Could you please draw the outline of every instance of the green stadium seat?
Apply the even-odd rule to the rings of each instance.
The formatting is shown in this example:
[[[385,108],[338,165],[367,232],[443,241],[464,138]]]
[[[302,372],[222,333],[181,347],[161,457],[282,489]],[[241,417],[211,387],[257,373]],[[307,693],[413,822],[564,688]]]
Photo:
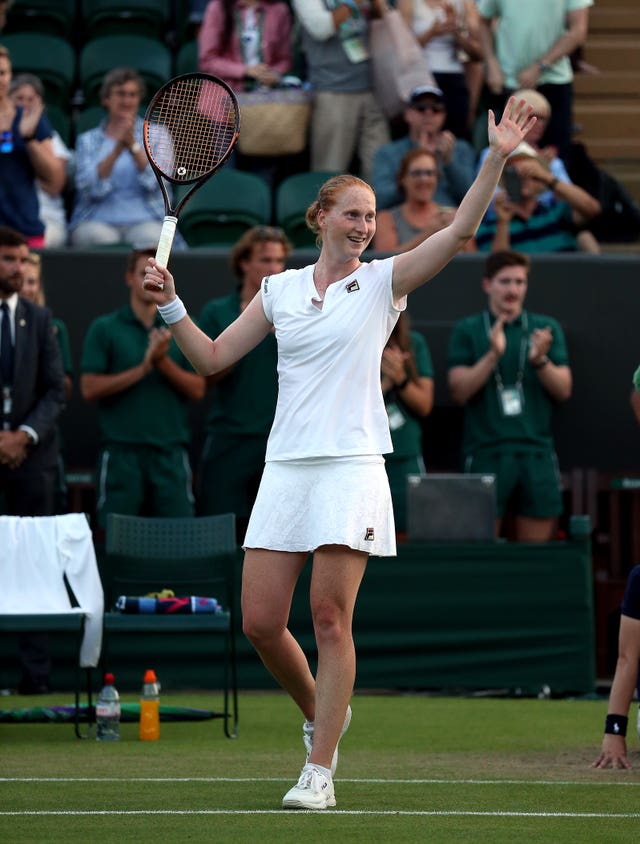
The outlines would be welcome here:
[[[76,0],[57,0],[53,2],[49,0],[15,0],[7,16],[7,22],[3,35],[21,32],[39,32],[57,36],[66,39],[71,39],[76,28],[76,18],[77,8]]]
[[[180,75],[198,71],[198,46],[196,40],[190,40],[183,44],[178,50],[176,56],[175,65],[176,75]]]
[[[332,171],[312,171],[292,175],[283,180],[276,190],[276,222],[278,226],[282,227],[294,246],[300,248],[315,246],[315,236],[308,228],[305,219],[306,210],[316,197],[319,187],[329,178],[337,174]]]
[[[0,41],[10,52],[13,76],[23,73],[33,73],[41,79],[45,88],[45,103],[67,108],[73,91],[76,73],[76,56],[72,46],[62,38],[44,33],[27,33],[21,32],[0,37]]]
[[[72,123],[69,110],[56,105],[47,105],[46,110],[46,114],[52,126],[58,133],[65,144],[68,146],[72,143]]]
[[[81,0],[82,15],[88,39],[110,34],[139,34],[163,39],[170,21],[171,13],[169,0]]]
[[[157,90],[172,77],[172,55],[169,49],[159,40],[141,35],[123,35],[113,34],[89,40],[80,52],[79,65],[79,80],[85,99],[85,106],[99,105],[99,90],[106,73],[116,67],[129,67],[135,69],[147,83],[146,103],[150,100]]]
[[[271,215],[271,192],[265,181],[256,175],[226,167],[207,182],[188,200],[179,217],[179,228],[189,246],[232,246],[247,229],[257,225],[269,225]]]

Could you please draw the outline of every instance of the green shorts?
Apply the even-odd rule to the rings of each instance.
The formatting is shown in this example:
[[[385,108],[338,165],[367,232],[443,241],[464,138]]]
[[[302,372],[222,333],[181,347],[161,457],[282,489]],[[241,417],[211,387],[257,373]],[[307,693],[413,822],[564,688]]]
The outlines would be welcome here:
[[[552,518],[560,515],[563,510],[560,476],[556,454],[553,450],[518,451],[505,448],[498,452],[480,452],[475,455],[467,456],[464,467],[466,472],[476,474],[491,473],[496,475],[497,507],[497,516],[502,517],[507,509],[512,507],[516,515],[538,518]]]
[[[197,493],[197,509],[199,515],[211,515],[232,512],[239,518],[248,518],[255,500],[264,468],[267,439],[267,435],[238,435],[217,433],[207,435],[198,468]]]
[[[407,516],[407,474],[423,474],[425,470],[424,462],[421,456],[417,457],[396,458],[389,455],[385,457],[385,466],[389,482],[393,505],[395,528],[397,532],[403,532],[407,530],[406,520]]]
[[[160,517],[189,517],[194,515],[194,503],[192,475],[187,452],[182,446],[163,448],[141,445],[112,444],[103,449],[98,467],[97,488],[98,523],[104,528],[107,513],[112,512],[129,515],[144,515]]]

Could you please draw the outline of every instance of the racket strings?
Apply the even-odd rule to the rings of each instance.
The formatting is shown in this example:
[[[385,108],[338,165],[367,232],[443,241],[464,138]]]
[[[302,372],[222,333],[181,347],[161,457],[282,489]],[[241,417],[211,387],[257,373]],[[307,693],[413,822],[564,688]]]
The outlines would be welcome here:
[[[175,181],[189,182],[201,177],[218,166],[233,145],[237,132],[238,117],[235,102],[227,89],[210,80],[194,77],[176,80],[175,84],[161,91],[157,100],[153,102],[147,117],[147,139],[149,152],[156,166],[169,178]]]

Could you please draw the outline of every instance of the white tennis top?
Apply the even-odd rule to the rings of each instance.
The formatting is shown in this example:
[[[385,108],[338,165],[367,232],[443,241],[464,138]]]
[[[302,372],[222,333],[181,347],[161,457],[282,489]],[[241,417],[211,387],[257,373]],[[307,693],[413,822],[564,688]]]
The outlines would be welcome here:
[[[387,417],[381,389],[380,370],[382,351],[400,313],[406,306],[406,297],[395,307],[392,292],[393,257],[363,264],[353,273],[328,286],[321,310],[311,301],[318,296],[313,280],[314,265],[264,278],[261,287],[262,302],[267,319],[274,325],[277,340],[279,389],[275,416],[268,442],[266,461],[389,453],[392,449]]]

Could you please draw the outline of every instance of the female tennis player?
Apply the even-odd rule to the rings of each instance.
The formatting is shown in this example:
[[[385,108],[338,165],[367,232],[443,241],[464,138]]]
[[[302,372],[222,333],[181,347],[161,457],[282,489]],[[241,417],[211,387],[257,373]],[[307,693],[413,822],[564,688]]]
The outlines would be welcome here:
[[[176,292],[172,275],[150,258],[144,284],[151,291],[179,346],[199,373],[208,375],[234,364],[275,328],[278,345],[279,395],[260,488],[246,532],[242,593],[243,629],[269,670],[304,714],[303,737],[308,756],[297,784],[283,798],[283,808],[320,809],[336,806],[333,781],[337,760],[337,746],[351,719],[350,699],[355,679],[355,651],[352,636],[353,609],[369,555],[396,555],[393,513],[382,454],[392,449],[379,375],[382,351],[409,293],[437,274],[475,233],[500,178],[504,162],[534,124],[530,106],[511,98],[498,125],[490,111],[488,119],[490,153],[450,224],[404,254],[367,263],[360,258],[376,232],[376,197],[368,184],[349,174],[329,178],[306,213],[307,223],[318,238],[320,253],[316,264],[263,279],[260,291],[239,317],[213,342],[193,324]],[[313,556],[310,601],[318,655],[315,678],[303,651],[287,627],[294,587],[310,552]]]

